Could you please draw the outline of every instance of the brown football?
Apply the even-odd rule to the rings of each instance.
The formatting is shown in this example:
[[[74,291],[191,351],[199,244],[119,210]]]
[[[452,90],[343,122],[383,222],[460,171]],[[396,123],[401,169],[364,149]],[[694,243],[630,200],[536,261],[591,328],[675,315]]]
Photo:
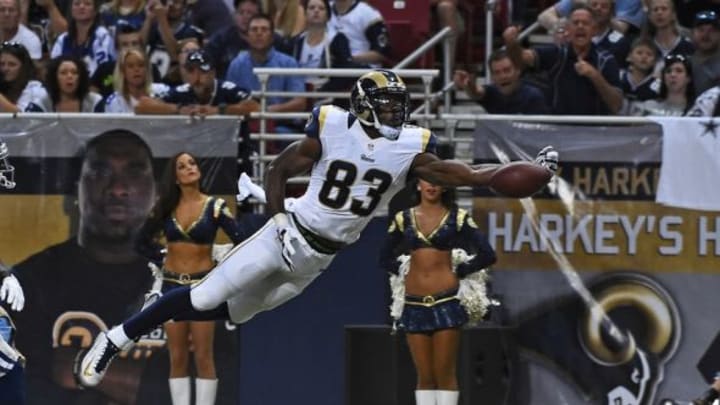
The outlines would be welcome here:
[[[493,174],[490,180],[490,187],[498,193],[504,196],[515,198],[521,198],[528,197],[539,191],[548,183],[552,176],[551,171],[537,164],[525,161],[515,161],[504,165]]]

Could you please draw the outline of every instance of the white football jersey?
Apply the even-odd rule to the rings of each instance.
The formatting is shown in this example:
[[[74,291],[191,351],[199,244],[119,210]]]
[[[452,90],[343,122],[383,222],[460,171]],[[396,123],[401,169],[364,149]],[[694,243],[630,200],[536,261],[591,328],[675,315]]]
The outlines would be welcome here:
[[[436,141],[435,136],[427,129],[409,125],[404,126],[397,140],[392,140],[382,137],[373,139],[368,136],[354,115],[336,106],[324,106],[314,109],[306,128],[307,136],[318,138],[322,146],[321,157],[311,170],[309,185],[305,194],[294,202],[290,209],[302,225],[321,237],[338,242],[351,243],[357,240],[377,209],[385,206],[394,195],[406,185],[406,178],[415,157],[422,152],[434,152]]]

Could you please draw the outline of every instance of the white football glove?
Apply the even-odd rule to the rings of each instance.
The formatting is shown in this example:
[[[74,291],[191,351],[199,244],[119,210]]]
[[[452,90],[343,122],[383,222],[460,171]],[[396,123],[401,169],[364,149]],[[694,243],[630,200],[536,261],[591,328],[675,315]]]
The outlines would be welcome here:
[[[259,186],[252,182],[251,178],[247,174],[243,172],[240,176],[237,183],[238,189],[238,193],[236,197],[237,202],[242,202],[247,198],[251,196],[255,198],[262,203],[266,203],[266,198],[265,191]]]
[[[282,246],[282,258],[292,272],[294,269],[294,265],[291,258],[296,254],[294,244],[300,244],[302,236],[299,233],[296,228],[290,225],[287,215],[284,213],[278,213],[273,216],[273,219],[277,228],[277,234]]]
[[[540,165],[555,173],[557,172],[558,168],[559,157],[559,153],[551,146],[545,146],[538,154],[535,160],[535,163]]]
[[[213,244],[212,249],[212,257],[215,262],[221,262],[225,257],[233,248],[233,244]]]
[[[10,274],[5,276],[0,287],[0,301],[3,301],[10,305],[10,308],[14,311],[18,312],[23,310],[25,300],[23,290],[17,278],[13,275]]]
[[[153,304],[163,296],[162,292],[158,290],[152,290],[145,294],[143,306],[142,305],[141,311],[145,310],[145,309]]]

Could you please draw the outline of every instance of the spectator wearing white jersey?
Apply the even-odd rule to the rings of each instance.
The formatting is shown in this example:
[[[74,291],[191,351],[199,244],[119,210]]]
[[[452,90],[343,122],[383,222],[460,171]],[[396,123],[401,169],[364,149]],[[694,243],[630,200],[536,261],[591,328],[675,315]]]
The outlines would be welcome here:
[[[390,44],[388,30],[383,18],[379,11],[365,2],[357,0],[335,0],[331,5],[330,28],[342,33],[348,38],[352,55],[355,62],[376,67],[381,66],[390,53]]]
[[[66,55],[54,59],[49,62],[46,74],[45,83],[47,94],[31,102],[25,110],[29,112],[98,112],[103,98],[98,94],[89,90],[89,74],[83,61],[71,55]]]
[[[144,51],[136,48],[130,48],[123,51],[118,60],[115,69],[113,81],[115,90],[106,100],[104,104],[104,111],[111,113],[133,113],[141,98],[145,97],[160,98],[170,90],[170,87],[162,83],[154,83],[152,77],[152,68],[149,62],[149,58]]]
[[[36,80],[34,64],[28,52],[24,46],[18,43],[10,42],[3,42],[0,46],[0,112],[10,112],[12,113],[24,111],[30,102],[46,95],[46,91],[41,83]]]
[[[702,116],[706,117],[715,116],[720,116],[720,84],[710,88],[698,96],[694,104],[687,113],[687,116],[691,116],[698,117]]]
[[[67,31],[59,35],[50,53],[51,59],[63,55],[72,55],[84,60],[91,75],[92,75],[99,64],[115,59],[115,52],[112,36],[108,30],[101,25],[98,12],[99,0],[73,0],[70,7],[70,18]]]
[[[693,104],[695,98],[695,94],[692,79],[692,67],[689,59],[683,55],[679,54],[670,54],[664,58],[664,66],[660,83],[659,93],[657,97],[643,101],[629,102],[629,115],[650,116],[681,116],[685,114]]]
[[[293,55],[298,62],[299,66],[303,68],[350,68],[359,66],[353,60],[350,50],[347,37],[343,34],[328,27],[330,8],[328,0],[309,0],[306,5],[307,29],[295,38],[293,46]],[[345,91],[350,89],[354,82],[351,78],[337,78],[316,77],[306,77],[306,82],[310,84],[315,88],[319,88],[323,91]]]
[[[32,60],[39,61],[42,57],[42,45],[39,37],[31,30],[21,23],[21,5],[20,0],[0,0],[0,43],[5,42],[14,42],[22,44],[28,51]]]

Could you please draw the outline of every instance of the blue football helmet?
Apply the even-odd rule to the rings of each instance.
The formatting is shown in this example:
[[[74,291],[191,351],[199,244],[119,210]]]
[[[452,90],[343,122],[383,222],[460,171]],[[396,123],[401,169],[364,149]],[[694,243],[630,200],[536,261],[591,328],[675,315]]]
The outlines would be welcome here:
[[[351,93],[351,111],[363,125],[375,127],[384,137],[391,139],[397,139],[404,123],[409,119],[410,98],[406,85],[398,75],[391,71],[379,69],[365,74],[359,78]],[[392,112],[392,117],[388,120],[381,122],[379,116],[381,106],[388,109]]]

